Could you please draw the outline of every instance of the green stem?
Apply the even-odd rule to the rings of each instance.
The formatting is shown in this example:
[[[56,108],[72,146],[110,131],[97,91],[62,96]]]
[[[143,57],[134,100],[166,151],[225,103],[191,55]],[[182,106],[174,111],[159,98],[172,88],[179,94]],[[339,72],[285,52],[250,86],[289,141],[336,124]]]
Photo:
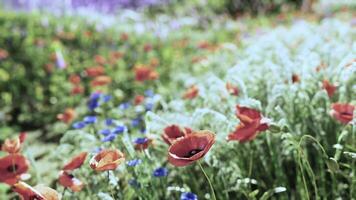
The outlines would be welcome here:
[[[216,200],[216,198],[215,194],[214,189],[208,176],[202,166],[200,162],[198,160],[198,164],[201,170],[205,176],[209,184],[213,198],[215,200]]]

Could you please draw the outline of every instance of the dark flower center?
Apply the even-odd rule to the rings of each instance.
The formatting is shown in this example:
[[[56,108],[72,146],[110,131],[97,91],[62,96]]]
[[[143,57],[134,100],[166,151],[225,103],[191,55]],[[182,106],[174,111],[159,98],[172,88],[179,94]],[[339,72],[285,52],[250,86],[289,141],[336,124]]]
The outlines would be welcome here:
[[[202,151],[202,149],[194,149],[190,151],[183,157],[187,158],[191,157],[198,153]]]
[[[7,167],[7,171],[11,173],[16,173],[17,169],[19,168],[17,164],[15,164]]]

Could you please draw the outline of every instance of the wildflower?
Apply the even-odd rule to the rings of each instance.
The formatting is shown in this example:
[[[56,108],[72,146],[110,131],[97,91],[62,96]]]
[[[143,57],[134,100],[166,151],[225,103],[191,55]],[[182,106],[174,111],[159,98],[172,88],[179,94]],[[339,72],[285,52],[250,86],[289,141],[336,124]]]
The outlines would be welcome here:
[[[116,139],[116,135],[114,134],[110,134],[108,135],[101,140],[103,142],[111,142]]]
[[[264,131],[268,129],[268,124],[262,121],[263,117],[260,112],[254,109],[249,108],[245,107],[237,106],[237,110],[236,114],[240,121],[240,123],[236,128],[236,130],[228,135],[228,140],[237,140],[240,142],[245,142],[253,140],[257,135],[259,132]]]
[[[152,142],[152,139],[151,139],[144,137],[142,138],[137,138],[134,142],[135,144],[134,148],[137,150],[142,150],[140,151],[147,149]]]
[[[95,116],[86,116],[83,121],[87,124],[92,124],[97,122],[97,117]]]
[[[193,86],[189,87],[183,95],[183,98],[186,99],[193,99],[198,95],[199,91],[198,87],[195,85],[191,85]]]
[[[28,170],[29,164],[27,160],[23,155],[19,154],[10,154],[2,158],[0,158],[0,182],[3,182],[11,185],[16,183],[19,180],[20,176]]]
[[[90,167],[96,171],[102,171],[111,170],[115,170],[119,165],[125,161],[125,157],[123,153],[121,151],[114,149],[109,149],[107,150],[103,150],[94,156],[90,161]]]
[[[120,36],[120,40],[125,41],[127,41],[129,39],[129,35],[126,33],[122,33]]]
[[[331,115],[337,120],[344,124],[346,124],[353,120],[353,113],[356,107],[350,104],[344,103],[335,103],[331,105],[332,110],[331,111]]]
[[[184,128],[183,129],[178,126],[173,124],[173,125],[168,126],[164,129],[164,133],[161,136],[164,141],[169,145],[170,145],[177,139],[183,137],[192,132],[192,130],[191,129],[186,127]]]
[[[81,80],[80,76],[75,74],[71,74],[69,78],[69,80],[72,84],[76,85],[80,83],[81,81]]]
[[[55,54],[56,52],[55,56],[56,54],[56,64],[58,68],[63,69],[67,67],[67,65],[65,61],[61,51],[56,51]]]
[[[146,90],[144,93],[146,97],[153,97],[154,95],[154,94],[153,90]]]
[[[105,136],[109,136],[107,135],[111,134],[111,130],[109,129],[102,129],[104,130],[100,130],[100,134],[104,135]]]
[[[109,118],[105,120],[105,124],[108,126],[112,125],[113,123],[113,119]]]
[[[168,169],[163,167],[160,167],[156,169],[153,171],[153,176],[158,177],[164,177],[168,175]]]
[[[69,172],[64,171],[60,171],[59,180],[58,180],[61,185],[72,190],[73,192],[77,192],[81,191],[84,186],[83,182],[82,182],[78,179],[73,176],[74,175],[67,173]]]
[[[73,87],[71,91],[72,96],[73,95],[82,94],[84,93],[84,88],[82,86],[78,85],[77,85]]]
[[[238,96],[239,92],[238,87],[234,86],[234,85],[228,82],[226,84],[226,88],[229,93],[230,94],[234,96]]]
[[[104,57],[100,55],[96,55],[95,54],[94,59],[97,64],[103,65],[107,62],[106,61],[105,57]]]
[[[75,113],[74,109],[70,108],[68,108],[62,113],[57,115],[57,119],[61,120],[62,122],[67,123],[67,124],[72,122],[75,117]]]
[[[135,127],[139,126],[141,122],[141,118],[139,117],[136,118],[131,121],[132,126]]]
[[[202,158],[210,149],[215,142],[215,135],[211,132],[206,130],[194,132],[184,137],[175,140],[168,150],[168,161],[173,165],[178,167],[185,166],[189,165]]]
[[[154,47],[150,44],[145,44],[143,49],[144,49],[145,52],[150,52],[153,48]]]
[[[71,126],[75,129],[80,129],[85,127],[86,125],[86,123],[84,122],[78,121],[80,122],[76,122]]]
[[[0,49],[0,60],[6,59],[7,58],[9,54],[8,51],[7,51],[4,49]]]
[[[134,160],[127,161],[126,164],[131,167],[133,167],[142,163],[142,160],[140,159],[132,159]]]
[[[87,105],[90,110],[93,110],[99,106],[99,102],[100,96],[101,94],[98,92],[94,92],[96,93],[93,93],[90,97],[88,102]]]
[[[292,74],[292,83],[296,83],[300,82],[300,78],[299,75],[295,74]]]
[[[331,98],[334,94],[337,88],[337,87],[333,85],[327,80],[323,80],[323,89],[325,89],[329,97]]]
[[[153,103],[147,103],[145,106],[146,111],[151,111],[153,109],[154,105]]]
[[[107,85],[111,83],[112,81],[111,77],[107,76],[98,76],[94,78],[95,79],[91,81],[91,86],[94,87]]]
[[[197,195],[191,192],[185,192],[181,194],[180,199],[181,200],[198,200],[198,199]]]
[[[80,168],[84,162],[87,156],[87,152],[83,152],[74,157],[66,164],[64,166],[62,169],[62,170],[67,171],[71,171],[75,169]]]
[[[6,152],[10,154],[12,154],[20,152],[21,146],[21,145],[24,141],[25,134],[20,134],[17,138],[11,139],[5,139],[5,140],[2,146],[1,145],[1,150]]]
[[[142,95],[136,95],[134,99],[134,104],[137,105],[141,104],[145,99],[146,98]]]
[[[85,68],[85,72],[88,77],[96,77],[104,74],[105,70],[103,66],[93,66],[95,67],[90,67],[86,69]]]
[[[126,127],[122,125],[120,125],[116,127],[113,131],[114,134],[119,134],[123,133],[126,129]]]
[[[112,96],[110,95],[104,95],[103,98],[103,102],[105,102],[105,103],[110,101],[112,98]]]
[[[24,182],[20,181],[12,186],[13,191],[14,191],[20,195],[24,200],[30,200],[34,199],[39,200],[60,200],[61,198],[57,191],[49,187],[47,187],[43,185],[38,185],[34,187],[32,187]]]
[[[124,110],[128,109],[130,107],[130,103],[128,102],[124,102],[126,103],[122,103],[119,105],[119,109]]]
[[[139,65],[134,68],[135,76],[135,80],[141,82],[148,80],[154,80],[158,78],[158,73],[153,70],[152,68],[142,65]]]

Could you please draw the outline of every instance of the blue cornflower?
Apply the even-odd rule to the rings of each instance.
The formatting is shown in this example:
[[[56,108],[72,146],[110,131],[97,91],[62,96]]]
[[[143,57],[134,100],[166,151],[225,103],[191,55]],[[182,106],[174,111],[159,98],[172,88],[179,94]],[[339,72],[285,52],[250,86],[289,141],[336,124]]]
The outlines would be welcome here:
[[[126,128],[124,125],[120,125],[116,127],[113,131],[114,134],[120,134],[124,132]]]
[[[139,188],[137,187],[140,187],[140,183],[135,179],[130,179],[128,182],[131,186]]]
[[[181,200],[198,200],[198,196],[195,194],[191,192],[185,192],[181,194],[180,199]]]
[[[151,111],[153,108],[154,104],[152,103],[148,103],[145,105],[146,111]]]
[[[112,98],[112,96],[110,95],[104,95],[103,98],[103,102],[105,102],[105,103],[111,100]]]
[[[83,121],[87,124],[92,124],[96,122],[97,121],[97,117],[95,116],[86,116]]]
[[[138,138],[135,140],[134,141],[135,144],[143,144],[147,142],[149,140],[145,137],[141,138]]]
[[[124,102],[126,103],[122,103],[119,105],[119,109],[124,110],[128,109],[130,107],[130,103],[128,102]]]
[[[140,164],[142,161],[143,160],[138,159],[134,159],[126,162],[128,166],[133,167]]]
[[[111,133],[110,129],[102,129],[104,130],[100,130],[100,134],[107,136]]]
[[[146,133],[146,129],[145,128],[141,128],[140,131],[143,135],[144,134]]]
[[[141,119],[142,118],[138,117],[134,119],[133,119],[131,123],[133,127],[136,127],[140,125]]]
[[[149,97],[153,97],[154,95],[154,94],[153,90],[147,90],[144,92],[145,96]]]
[[[96,92],[97,93],[93,93],[90,97],[88,102],[87,105],[90,110],[93,110],[99,106],[99,103],[100,93]]]
[[[163,177],[168,175],[168,169],[164,167],[160,167],[156,169],[153,171],[153,176],[158,177]]]
[[[113,141],[116,137],[116,135],[114,134],[109,134],[109,135],[105,137],[100,141],[105,142],[109,142]]]
[[[113,124],[113,119],[109,118],[105,120],[106,125],[109,126]]]
[[[80,129],[85,127],[86,125],[86,123],[81,121],[73,123],[72,127],[76,129]]]

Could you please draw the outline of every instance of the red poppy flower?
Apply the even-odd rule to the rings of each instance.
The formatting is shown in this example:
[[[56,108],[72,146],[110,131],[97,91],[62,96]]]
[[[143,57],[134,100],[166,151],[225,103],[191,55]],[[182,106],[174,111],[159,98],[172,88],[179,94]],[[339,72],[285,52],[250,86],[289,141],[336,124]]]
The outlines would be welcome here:
[[[179,126],[175,125],[169,125],[171,126],[167,126],[164,130],[164,132],[161,136],[164,141],[169,145],[170,145],[177,139],[185,136],[188,134],[192,133],[192,131],[191,129],[187,127],[181,128]]]
[[[19,137],[18,137],[14,139],[5,139],[5,140],[2,146],[1,145],[1,150],[6,152],[10,154],[18,153],[20,151],[21,147],[21,142]]]
[[[75,116],[75,112],[74,109],[70,108],[67,108],[64,113],[59,114],[57,115],[57,119],[58,119],[65,123],[70,123],[74,120]]]
[[[20,175],[24,173],[28,170],[29,165],[27,160],[23,155],[17,154],[10,154],[0,159],[0,182],[3,182],[11,185],[16,183],[19,179]]]
[[[245,142],[253,140],[257,135],[259,132],[264,131],[268,129],[268,124],[262,121],[262,116],[260,112],[254,109],[243,107],[237,106],[237,110],[236,115],[238,119],[239,117],[240,123],[236,128],[234,132],[228,135],[228,140],[237,140],[240,142]]]
[[[99,77],[95,77],[94,80],[91,81],[91,86],[94,87],[107,85],[111,83],[112,81],[111,77],[107,76],[97,76]]]
[[[6,59],[7,58],[9,54],[8,53],[5,49],[0,49],[0,60]]]
[[[90,167],[96,171],[102,171],[111,170],[115,170],[119,165],[125,161],[125,157],[123,153],[120,151],[115,149],[115,150],[108,149],[110,150],[103,150],[94,156],[90,161]]]
[[[96,63],[100,65],[104,65],[106,62],[106,61],[105,57],[104,57],[100,55],[95,55],[94,59]]]
[[[145,52],[150,52],[153,48],[154,47],[150,44],[145,44],[143,49],[144,49]]]
[[[331,115],[336,119],[342,123],[346,124],[353,120],[353,113],[355,108],[356,107],[350,104],[344,103],[335,103],[331,105],[332,111],[331,110]]]
[[[210,149],[215,142],[215,135],[211,132],[206,130],[194,132],[184,137],[178,138],[180,139],[175,140],[168,150],[168,161],[173,165],[178,167],[185,166],[189,165],[202,158]]]
[[[99,76],[104,74],[105,70],[103,66],[96,66],[94,67],[90,67],[86,69],[85,70],[86,73],[88,77],[94,77]]]
[[[293,74],[292,77],[292,83],[296,83],[300,82],[300,78],[299,75],[295,74]]]
[[[19,138],[20,142],[21,143],[22,143],[26,140],[27,134],[26,132],[20,132]]]
[[[137,105],[141,104],[145,99],[146,98],[142,95],[136,95],[134,99],[134,104]]]
[[[80,83],[81,81],[81,79],[79,75],[73,74],[71,76],[70,74],[69,80],[72,84],[76,85]]]
[[[142,82],[148,80],[154,80],[158,78],[158,73],[156,72],[151,68],[144,65],[139,65],[134,68],[135,76],[135,80]]]
[[[82,94],[84,93],[84,88],[82,86],[78,85],[77,85],[73,87],[71,91],[72,96],[73,95]]]
[[[234,96],[238,96],[239,92],[239,90],[237,86],[235,86],[232,84],[228,82],[226,84],[226,88],[229,93],[230,94]]]
[[[127,41],[129,39],[129,35],[126,33],[122,33],[120,36],[120,40],[125,41]]]
[[[46,200],[46,199],[40,192],[36,190],[32,187],[24,182],[21,181],[15,184],[14,184],[12,188],[14,192],[18,193],[23,199],[24,200],[34,200],[32,199],[39,200]]]
[[[76,178],[71,174],[65,171],[60,171],[59,180],[58,180],[61,185],[72,190],[73,192],[77,192],[81,191],[84,186],[84,185],[80,180]]]
[[[18,193],[22,198],[24,200],[35,200],[33,199],[40,200],[57,200],[61,199],[61,197],[56,190],[53,189],[42,185],[38,185],[34,187],[32,187],[24,182],[21,181],[15,184],[14,184],[12,188],[14,192]]]
[[[67,171],[71,171],[80,167],[81,167],[81,166],[84,162],[86,158],[87,154],[87,152],[83,152],[78,155],[72,158],[71,161],[70,161],[66,164],[64,166],[62,169],[62,170]]]
[[[327,80],[323,80],[323,87],[327,92],[328,96],[331,98],[334,94],[337,88],[337,87],[333,85]]]
[[[123,53],[118,51],[115,51],[110,53],[110,58],[113,60],[117,60],[123,57],[124,54]]]
[[[183,95],[183,98],[186,99],[194,99],[199,94],[199,90],[197,86],[196,85],[192,85],[194,86],[189,87],[185,92]]]

